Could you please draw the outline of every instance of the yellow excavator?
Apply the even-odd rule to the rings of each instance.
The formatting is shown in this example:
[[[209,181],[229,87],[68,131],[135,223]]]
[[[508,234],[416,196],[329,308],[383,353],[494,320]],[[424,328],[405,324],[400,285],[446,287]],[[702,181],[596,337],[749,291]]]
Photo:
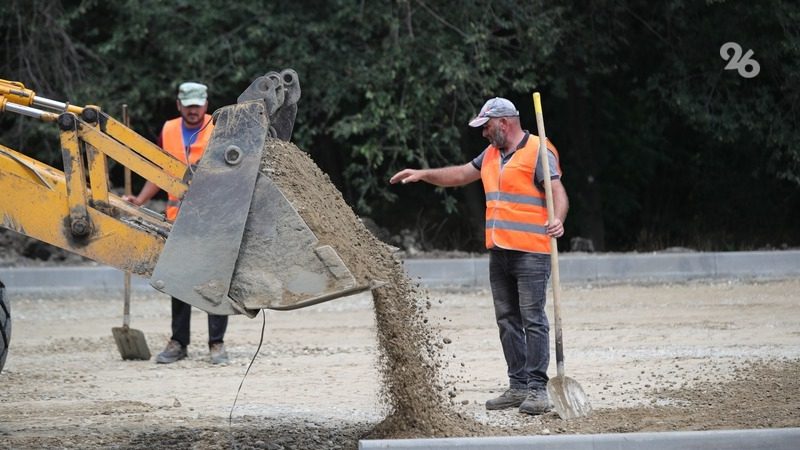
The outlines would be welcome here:
[[[319,245],[318,239],[265,171],[259,171],[267,138],[290,140],[301,91],[296,71],[288,69],[259,76],[238,98],[237,103],[217,109],[213,115],[215,127],[205,153],[195,169],[187,166],[95,105],[80,106],[41,97],[20,82],[0,80],[0,113],[12,113],[55,124],[59,128],[64,171],[59,170],[0,144],[0,213],[3,227],[144,278],[156,289],[213,314],[243,314],[253,317],[261,309],[291,310],[363,291],[376,286],[359,284],[338,253],[329,245]],[[131,204],[112,192],[109,186],[109,158],[183,200],[178,218],[172,224],[161,214]],[[3,312],[7,305],[0,282],[0,359],[5,359],[10,322],[5,330]]]

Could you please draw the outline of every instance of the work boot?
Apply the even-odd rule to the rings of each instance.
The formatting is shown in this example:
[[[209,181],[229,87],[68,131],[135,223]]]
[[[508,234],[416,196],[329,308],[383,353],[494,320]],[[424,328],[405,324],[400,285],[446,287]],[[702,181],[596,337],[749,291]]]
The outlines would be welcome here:
[[[527,397],[530,392],[526,389],[514,389],[512,388],[507,390],[499,396],[491,399],[486,402],[486,410],[498,410],[520,406]]]
[[[187,355],[187,351],[186,347],[181,345],[178,341],[174,340],[170,340],[165,348],[162,352],[157,355],[156,359],[156,363],[167,364],[172,363],[185,358]]]
[[[548,412],[551,408],[548,394],[546,389],[535,389],[529,391],[529,394],[519,407],[519,411],[527,414],[538,415]]]
[[[212,364],[224,364],[229,362],[228,354],[227,353],[222,342],[210,344],[210,358]]]

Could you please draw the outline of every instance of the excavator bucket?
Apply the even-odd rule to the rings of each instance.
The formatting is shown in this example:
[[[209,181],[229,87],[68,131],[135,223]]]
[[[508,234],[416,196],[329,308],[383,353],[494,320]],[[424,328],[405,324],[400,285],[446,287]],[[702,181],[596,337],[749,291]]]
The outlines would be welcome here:
[[[337,252],[330,246],[320,245],[317,238],[266,171],[261,170],[266,140],[271,137],[289,140],[300,92],[296,73],[288,69],[278,74],[273,72],[258,79],[241,95],[237,104],[222,108],[214,113],[215,128],[207,148],[192,176],[190,187],[182,201],[181,208],[151,277],[151,284],[157,289],[214,314],[244,314],[252,316],[263,308],[283,310],[298,308],[367,290],[374,286],[359,284]]]

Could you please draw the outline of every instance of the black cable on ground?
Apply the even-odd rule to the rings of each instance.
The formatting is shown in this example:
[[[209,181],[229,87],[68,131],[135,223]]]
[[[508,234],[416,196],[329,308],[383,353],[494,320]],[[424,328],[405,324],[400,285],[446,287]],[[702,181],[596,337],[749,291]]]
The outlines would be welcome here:
[[[231,447],[237,449],[234,435],[232,431],[232,415],[241,390],[244,382],[262,346],[265,331],[266,319],[264,309],[261,310],[262,316],[262,326],[260,338],[257,348],[249,364],[237,390],[229,415],[229,433],[231,441]]]

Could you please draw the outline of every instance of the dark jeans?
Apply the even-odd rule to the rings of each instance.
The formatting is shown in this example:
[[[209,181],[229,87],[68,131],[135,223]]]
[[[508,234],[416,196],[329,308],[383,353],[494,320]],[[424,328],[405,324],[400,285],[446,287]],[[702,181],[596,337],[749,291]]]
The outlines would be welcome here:
[[[172,339],[177,341],[184,347],[189,345],[190,341],[190,329],[192,306],[176,298],[172,297]],[[209,345],[223,342],[228,322],[228,315],[216,315],[208,314]]]
[[[546,291],[551,268],[550,255],[499,249],[494,249],[489,252],[490,256],[490,281],[494,303],[495,313],[502,347],[507,364],[510,387],[514,389],[544,389],[548,381],[547,370],[549,363],[549,324],[545,311]]]

